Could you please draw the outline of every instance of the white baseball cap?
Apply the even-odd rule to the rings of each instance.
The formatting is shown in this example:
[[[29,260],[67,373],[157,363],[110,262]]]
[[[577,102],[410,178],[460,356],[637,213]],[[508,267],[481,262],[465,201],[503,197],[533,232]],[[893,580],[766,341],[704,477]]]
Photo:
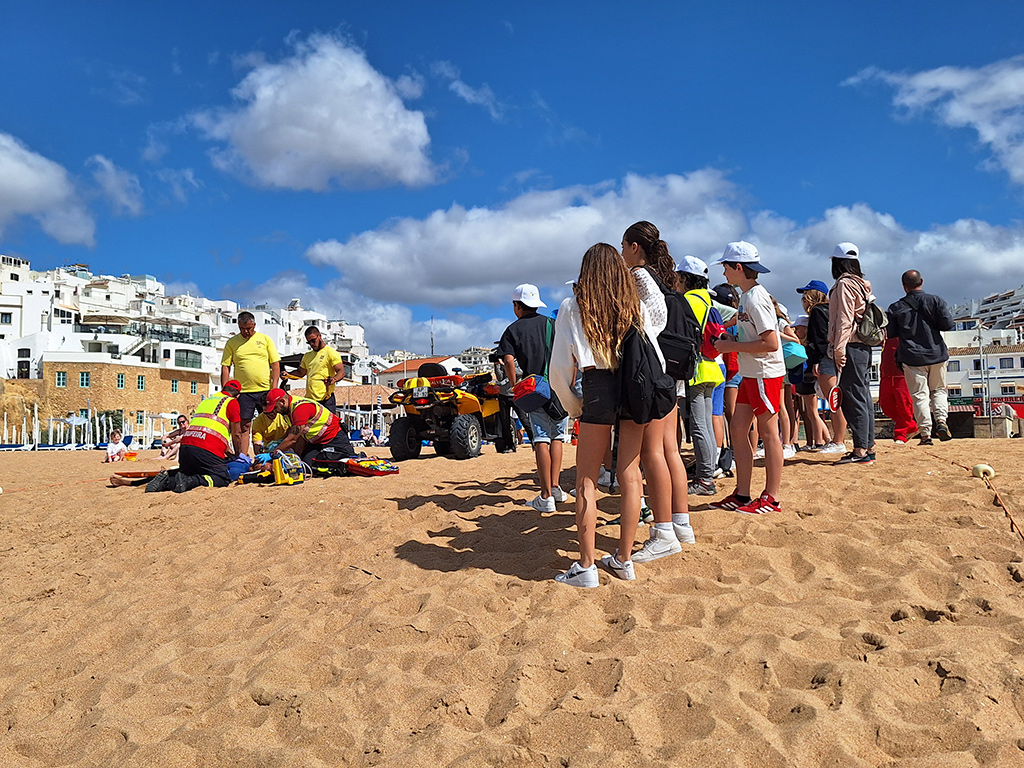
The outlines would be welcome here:
[[[514,289],[512,299],[532,308],[539,308],[548,306],[541,300],[539,290],[534,284],[521,284]]]
[[[793,320],[792,325],[796,327],[802,326],[806,327],[809,322],[809,315],[802,313]]]
[[[691,255],[685,255],[675,268],[675,272],[682,272],[702,277],[708,277],[708,266],[704,261]]]
[[[859,250],[857,246],[850,242],[841,242],[835,246],[833,253],[831,254],[831,258],[850,259],[859,260]]]
[[[745,241],[737,241],[728,243],[722,256],[714,263],[719,264],[726,262],[732,262],[741,263],[760,273],[767,273],[771,271],[761,264],[759,254],[755,246]]]

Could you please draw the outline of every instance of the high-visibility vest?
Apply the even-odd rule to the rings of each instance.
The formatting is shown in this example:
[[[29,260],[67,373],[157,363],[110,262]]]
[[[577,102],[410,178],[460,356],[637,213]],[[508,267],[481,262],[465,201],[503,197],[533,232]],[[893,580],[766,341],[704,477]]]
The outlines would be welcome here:
[[[692,386],[703,384],[712,384],[716,386],[724,382],[724,376],[717,360],[709,360],[701,355],[695,370],[695,376],[688,382]],[[685,296],[689,302],[700,325],[703,334],[712,304],[710,295],[707,289],[697,289],[686,292]]]
[[[321,435],[329,424],[334,414],[319,403],[309,399],[292,397],[289,409],[289,415],[293,414],[296,407],[303,404],[309,404],[315,406],[316,412],[313,418],[306,422],[308,430],[306,434],[306,440],[311,443],[316,443]]]
[[[186,432],[201,432],[222,441],[226,447],[230,448],[231,442],[229,422],[226,416],[226,410],[229,403],[233,398],[222,393],[217,393],[201,401],[190,421]]]

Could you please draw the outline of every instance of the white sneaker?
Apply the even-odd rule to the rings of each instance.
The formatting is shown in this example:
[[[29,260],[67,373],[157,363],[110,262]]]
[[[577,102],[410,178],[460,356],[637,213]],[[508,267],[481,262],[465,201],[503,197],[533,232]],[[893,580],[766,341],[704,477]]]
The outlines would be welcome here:
[[[543,497],[539,495],[525,504],[540,512],[552,512],[556,511],[555,499],[552,497]]]
[[[783,448],[783,456],[784,460],[789,459],[795,457],[797,452],[794,446],[790,445],[785,445]]]
[[[764,459],[765,455],[764,447],[757,449],[754,453],[753,458],[756,460],[760,459]]]
[[[552,489],[552,497],[556,503],[563,503],[568,501],[569,497],[567,493],[559,486],[554,486]]]
[[[667,556],[681,552],[682,548],[675,535],[670,532],[651,527],[650,532],[650,537],[639,551],[633,553],[631,557],[633,562],[646,563]]]
[[[578,562],[574,562],[566,572],[555,576],[554,580],[560,583],[581,588],[593,588],[599,586],[599,579],[596,564],[592,564],[589,568],[582,568]]]
[[[689,523],[683,524],[673,523],[673,530],[678,541],[682,544],[695,544],[695,536],[692,527]]]
[[[607,469],[602,466],[600,469],[599,476],[597,483],[599,486],[603,486],[607,487],[611,485],[613,479],[611,473]]]
[[[820,451],[821,454],[846,454],[846,449],[845,444],[839,444],[835,442],[828,442]]]
[[[621,564],[614,555],[607,555],[601,558],[602,564],[606,567],[617,577],[624,580],[635,580],[635,575],[633,563],[631,560]]]

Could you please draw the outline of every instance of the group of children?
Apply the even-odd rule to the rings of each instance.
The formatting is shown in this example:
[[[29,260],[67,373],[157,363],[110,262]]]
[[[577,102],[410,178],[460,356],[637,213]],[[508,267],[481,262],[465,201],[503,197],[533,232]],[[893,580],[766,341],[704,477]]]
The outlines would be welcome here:
[[[797,410],[803,413],[809,447],[827,453],[845,453],[840,463],[873,462],[873,410],[869,422],[860,399],[867,388],[870,348],[853,335],[854,317],[861,315],[871,287],[860,273],[856,246],[841,242],[833,256],[833,276],[844,289],[835,307],[829,307],[826,285],[816,280],[799,290],[805,314],[793,322],[757,279],[767,271],[755,246],[743,241],[729,243],[715,264],[721,266],[727,284],[739,290],[738,304],[726,323],[732,330],[712,338],[713,351],[701,355],[693,378],[678,384],[678,393],[685,401],[697,461],[690,479],[680,455],[676,398],[664,402],[656,386],[642,418],[634,418],[627,405],[618,369],[637,332],[646,335],[665,370],[665,358],[657,342],[669,319],[666,298],[674,290],[682,292],[703,328],[712,316],[712,306],[726,308],[727,297],[708,292],[707,265],[690,255],[676,265],[654,224],[641,220],[625,231],[620,252],[606,242],[593,245],[584,255],[573,293],[558,309],[550,365],[551,387],[570,416],[578,419],[576,513],[580,558],[555,580],[576,587],[597,587],[597,487],[606,459],[613,426],[618,424],[616,465],[621,496],[620,534],[616,550],[599,560],[616,578],[635,579],[634,563],[643,563],[681,551],[681,544],[695,542],[689,518],[688,494],[717,495],[713,479],[724,436],[717,421],[726,410],[736,479],[735,490],[709,506],[757,516],[778,510],[783,461],[796,453]],[[832,413],[833,439],[818,413],[817,397],[832,390],[839,375],[847,386],[854,411],[854,450],[845,454],[846,420],[837,408]],[[644,483],[653,516],[648,541],[634,553]],[[751,493],[756,437],[761,437],[766,483],[756,496]],[[719,363],[716,352],[733,364]]]

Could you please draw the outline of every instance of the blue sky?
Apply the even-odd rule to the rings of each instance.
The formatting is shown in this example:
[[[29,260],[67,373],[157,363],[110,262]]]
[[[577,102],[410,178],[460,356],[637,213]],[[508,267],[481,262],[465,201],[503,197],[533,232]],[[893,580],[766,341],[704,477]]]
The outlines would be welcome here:
[[[305,305],[365,325],[372,350],[428,349],[431,314],[439,352],[492,343],[511,319],[510,292],[520,282],[535,282],[555,307],[587,247],[601,240],[617,245],[626,226],[642,218],[656,223],[675,254],[714,259],[730,239],[753,241],[773,271],[763,282],[782,302],[796,306],[795,288],[814,278],[828,281],[828,255],[836,241],[856,241],[880,300],[897,299],[899,273],[918,267],[930,288],[952,302],[1024,284],[1024,5],[1003,2],[721,3],[480,2],[410,3],[22,3],[0,0],[0,252],[29,258],[37,269],[84,261],[97,273],[154,273],[173,290],[278,306],[297,296]]]

